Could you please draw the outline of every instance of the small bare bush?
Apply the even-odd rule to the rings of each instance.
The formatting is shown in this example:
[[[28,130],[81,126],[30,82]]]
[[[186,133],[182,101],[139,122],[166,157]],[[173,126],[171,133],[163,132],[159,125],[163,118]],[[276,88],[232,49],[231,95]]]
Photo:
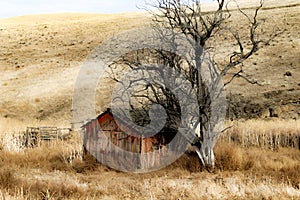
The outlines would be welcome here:
[[[255,161],[251,155],[247,154],[247,152],[239,146],[235,144],[230,145],[230,144],[223,143],[223,144],[216,145],[215,149],[217,165],[217,168],[224,170],[247,170],[253,167]]]

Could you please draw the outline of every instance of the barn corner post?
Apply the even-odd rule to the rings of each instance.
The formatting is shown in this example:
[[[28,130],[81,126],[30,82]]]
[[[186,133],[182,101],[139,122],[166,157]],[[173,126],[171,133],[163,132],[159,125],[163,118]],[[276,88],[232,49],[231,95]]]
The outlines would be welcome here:
[[[90,126],[89,128],[90,121],[81,126],[79,130],[78,129],[79,136],[82,140],[82,146],[83,160],[87,160],[90,159],[90,155],[91,157],[89,150],[90,133]]]

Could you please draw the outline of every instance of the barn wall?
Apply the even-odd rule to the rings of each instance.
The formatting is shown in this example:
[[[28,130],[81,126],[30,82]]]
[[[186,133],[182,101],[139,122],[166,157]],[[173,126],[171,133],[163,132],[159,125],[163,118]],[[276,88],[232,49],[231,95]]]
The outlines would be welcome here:
[[[142,138],[130,128],[125,125],[121,123],[120,127],[118,127],[113,116],[109,113],[107,113],[96,119],[92,120],[84,126],[84,145],[87,151],[96,158],[99,162],[106,163],[110,157],[112,162],[120,161],[114,164],[119,165],[125,163],[129,163],[127,161],[126,155],[123,150],[135,153],[139,156],[134,160],[130,161],[133,165],[138,166],[142,169],[150,168],[159,165],[159,158],[162,153],[161,149],[153,151],[153,144],[158,142],[153,138]],[[132,134],[128,136],[125,132],[131,132]]]

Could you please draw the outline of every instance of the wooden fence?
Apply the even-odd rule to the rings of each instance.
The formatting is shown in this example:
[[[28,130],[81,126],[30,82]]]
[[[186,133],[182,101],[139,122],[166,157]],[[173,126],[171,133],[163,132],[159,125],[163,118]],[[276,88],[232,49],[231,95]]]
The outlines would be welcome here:
[[[26,131],[24,135],[25,145],[26,147],[30,147],[39,146],[41,142],[42,141],[43,141],[64,140],[69,138],[71,129],[69,128],[46,127],[45,127],[27,127]]]

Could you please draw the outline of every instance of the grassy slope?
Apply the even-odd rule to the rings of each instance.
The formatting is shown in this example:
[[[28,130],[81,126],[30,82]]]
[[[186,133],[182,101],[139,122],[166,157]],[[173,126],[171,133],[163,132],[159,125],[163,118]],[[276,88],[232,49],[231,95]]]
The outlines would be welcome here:
[[[44,123],[63,125],[69,125],[71,118],[71,103],[74,83],[81,63],[86,57],[98,44],[114,35],[123,31],[144,25],[145,16],[141,14],[130,13],[123,15],[80,14],[61,14],[30,16],[20,17],[1,20],[0,27],[0,69],[2,73],[0,80],[1,95],[0,100],[0,118],[6,118],[5,121],[11,120],[37,124],[41,121]]]
[[[73,87],[80,65],[91,51],[102,41],[125,30],[144,26],[151,22],[144,13],[129,13],[120,15],[82,14],[59,14],[26,16],[0,20],[0,68],[1,72],[0,83],[1,92],[0,103],[0,120],[2,124],[10,123],[19,124],[22,129],[27,125],[45,124],[62,125],[69,125],[71,118],[71,108]],[[299,102],[300,86],[299,55],[300,43],[299,6],[281,7],[287,4],[294,5],[298,1],[291,0],[280,4],[270,0],[266,2],[266,6],[273,8],[262,10],[261,17],[267,21],[266,29],[270,29],[275,24],[286,30],[270,47],[261,51],[254,57],[245,63],[245,72],[264,85],[262,86],[249,85],[244,80],[236,80],[227,90],[234,95],[236,107],[240,108],[237,113],[243,116],[244,110],[248,110],[245,115],[251,115],[253,107],[257,107],[253,115],[262,114],[269,115],[268,108],[273,108],[280,112],[285,109],[292,113],[285,117],[299,117],[299,106],[289,102]],[[232,48],[231,44],[217,43],[221,53],[226,53],[227,48]],[[283,76],[287,70],[293,73],[291,77]],[[249,6],[247,1],[242,1],[242,5]],[[239,17],[234,17],[234,21],[238,21]],[[287,104],[283,109],[282,104]]]

